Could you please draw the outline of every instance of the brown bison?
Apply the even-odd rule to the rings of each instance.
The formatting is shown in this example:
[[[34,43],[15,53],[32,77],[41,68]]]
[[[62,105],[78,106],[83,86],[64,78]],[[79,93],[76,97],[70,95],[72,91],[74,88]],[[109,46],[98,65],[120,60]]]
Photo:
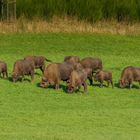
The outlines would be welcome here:
[[[120,88],[123,88],[127,86],[131,89],[133,81],[139,82],[140,85],[140,68],[138,68],[131,66],[127,66],[129,67],[126,67],[123,69],[119,83]]]
[[[61,80],[59,68],[59,63],[52,63],[51,65],[50,63],[44,71],[40,85],[42,87],[48,87],[50,85],[54,85],[55,87],[55,89],[59,89],[60,80]]]
[[[85,58],[80,61],[80,62],[83,67],[84,68],[88,68],[92,69],[92,73],[96,72],[98,70],[102,70],[102,60],[98,58],[87,57]],[[90,86],[91,84],[92,86],[93,82],[92,78],[88,78],[90,82]]]
[[[93,73],[91,68],[85,68],[83,69],[87,74],[87,78],[91,80],[93,79]]]
[[[32,82],[34,79],[34,67],[35,69],[34,64],[32,61],[24,60],[17,60],[14,64],[13,71],[13,75],[12,76],[13,82],[16,82],[21,76],[23,79],[24,75],[31,75]]]
[[[114,87],[113,84],[112,77],[112,73],[110,72],[105,71],[101,70],[98,70],[95,75],[95,81],[97,81],[101,83],[101,85],[99,86],[103,87],[103,82],[106,81],[109,88],[109,86],[110,82],[112,86],[112,89]]]
[[[0,78],[1,76],[1,72],[2,74],[3,79],[5,77],[9,78],[8,77],[7,68],[7,64],[5,62],[1,61],[0,62]]]
[[[77,67],[76,64],[71,64],[64,62],[62,63],[53,63],[48,65],[44,71],[42,78],[42,80],[40,86],[42,87],[46,87],[50,85],[55,85],[55,88],[58,89],[59,87],[60,80],[66,81],[69,80],[70,75],[73,70],[76,69],[81,69],[80,65],[81,66],[82,65],[77,64]]]
[[[43,56],[28,56],[24,58],[25,60],[32,61],[34,64],[36,69],[39,68],[40,68],[40,69],[43,73],[45,69],[45,61],[51,62],[51,60],[49,60]]]
[[[73,63],[79,63],[80,62],[80,58],[77,56],[67,56],[64,58],[64,62]]]
[[[70,76],[70,78],[68,82],[68,91],[67,89],[68,93],[71,93],[75,91],[81,87],[82,85],[84,88],[84,92],[87,92],[87,83],[86,85],[87,73],[83,70],[76,70],[72,71],[72,72]]]

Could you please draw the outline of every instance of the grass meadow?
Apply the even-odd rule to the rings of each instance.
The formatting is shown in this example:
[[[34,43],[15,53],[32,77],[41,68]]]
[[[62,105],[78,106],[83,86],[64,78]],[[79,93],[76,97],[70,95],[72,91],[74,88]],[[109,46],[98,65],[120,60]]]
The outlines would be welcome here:
[[[47,89],[43,89],[38,86],[41,78],[41,70],[36,70],[35,80],[34,83],[29,83],[30,77],[27,76],[25,81],[21,82],[13,83],[11,81],[4,79],[0,79],[0,139],[5,140],[86,140],[140,140],[140,96],[139,83],[134,83],[133,89],[120,89],[116,87],[114,89],[105,87],[101,88],[97,86],[88,86],[88,93],[84,95],[82,87],[79,92],[70,95],[65,92],[65,83],[61,82],[61,88],[57,91],[51,88]],[[104,70],[111,70],[113,73],[113,79],[115,86],[119,79],[121,71],[124,67],[129,65],[140,66],[140,36],[105,35],[93,34],[59,33],[33,34],[22,33],[20,34],[0,34],[0,59],[7,62],[9,77],[11,76],[13,65],[15,61],[29,55],[43,55],[55,62],[62,62],[64,57],[67,55],[77,55],[81,58],[89,56],[102,58],[103,62]]]

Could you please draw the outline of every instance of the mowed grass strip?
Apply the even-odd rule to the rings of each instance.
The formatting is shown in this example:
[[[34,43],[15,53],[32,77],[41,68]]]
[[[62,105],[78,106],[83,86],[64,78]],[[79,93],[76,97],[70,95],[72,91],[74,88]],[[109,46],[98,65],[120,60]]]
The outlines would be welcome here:
[[[133,89],[120,89],[116,87],[114,89],[110,88],[100,88],[97,86],[88,86],[88,94],[83,94],[83,88],[78,92],[70,95],[65,92],[65,82],[60,83],[62,88],[57,91],[52,88],[46,89],[41,88],[38,86],[41,78],[41,70],[36,70],[35,80],[33,84],[26,80],[22,82],[13,83],[10,81],[4,79],[0,79],[0,139],[5,140],[73,140],[91,140],[95,139],[102,140],[133,140],[140,139],[140,92],[138,83],[134,83]],[[62,62],[64,57],[67,55],[77,55],[83,58],[87,56],[98,57],[103,60],[104,69],[112,71],[114,84],[118,83],[122,69],[126,66],[131,65],[140,67],[140,59],[139,55],[140,49],[140,36],[95,35],[91,34],[50,34],[24,34],[0,35],[0,53],[1,51],[0,59],[6,61],[8,65],[9,78],[11,76],[14,62],[18,59],[21,59],[28,55],[43,55],[55,62]],[[31,79],[27,75],[26,79]]]

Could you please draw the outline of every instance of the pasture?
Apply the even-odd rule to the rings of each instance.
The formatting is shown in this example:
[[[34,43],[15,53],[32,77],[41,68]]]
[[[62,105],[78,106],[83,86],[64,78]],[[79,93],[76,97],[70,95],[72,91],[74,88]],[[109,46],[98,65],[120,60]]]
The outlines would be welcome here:
[[[0,139],[5,140],[86,140],[91,140],[95,139],[100,140],[133,140],[140,139],[140,96],[139,83],[134,83],[133,89],[118,89],[116,84],[119,80],[122,69],[128,65],[140,66],[140,36],[103,35],[91,34],[66,34],[62,33],[34,34],[29,34],[24,33],[20,34],[0,35],[0,59],[7,62],[9,76],[11,76],[13,65],[15,61],[29,55],[43,55],[55,62],[62,62],[64,57],[67,55],[77,55],[83,58],[87,56],[98,57],[103,60],[103,65],[105,70],[111,70],[113,74],[113,81],[115,85],[114,89],[105,87],[101,88],[96,85],[94,86],[88,86],[88,94],[83,94],[83,87],[79,92],[72,94],[67,94],[65,91],[65,83],[61,82],[61,88],[57,91],[52,88],[46,89],[41,88],[38,86],[41,79],[41,71],[36,69],[35,79],[34,83],[30,83],[30,77],[27,76],[25,81],[21,82],[13,83],[11,81],[4,79],[0,79]]]

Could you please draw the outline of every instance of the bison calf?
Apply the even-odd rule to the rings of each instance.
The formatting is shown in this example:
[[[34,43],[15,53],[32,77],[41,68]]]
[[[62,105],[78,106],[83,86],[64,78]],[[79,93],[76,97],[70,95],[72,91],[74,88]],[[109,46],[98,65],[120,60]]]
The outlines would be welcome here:
[[[34,76],[34,70],[35,66],[34,68],[34,63],[30,62],[32,61],[22,60],[17,60],[14,65],[13,70],[13,75],[12,76],[13,82],[16,82],[21,76],[23,79],[24,75],[31,75],[31,78],[33,82]]]
[[[1,73],[3,78],[6,77],[8,78],[7,68],[7,64],[5,62],[1,61],[0,62],[0,76],[1,78]]]
[[[72,93],[73,92],[77,89],[79,89],[82,85],[84,88],[84,92],[87,92],[87,83],[86,85],[87,74],[84,70],[80,70],[78,71],[74,70],[73,72],[72,70],[72,74],[71,72],[70,78],[68,82],[68,91],[67,89],[68,93]]]
[[[126,67],[123,69],[119,83],[120,88],[123,88],[127,86],[131,89],[133,81],[139,82],[140,85],[140,68],[138,68],[131,66],[127,66],[129,67]]]
[[[105,71],[99,70],[101,71],[97,71],[94,77],[95,77],[95,81],[101,82],[100,83],[101,85],[99,86],[103,87],[103,82],[106,81],[109,88],[109,84],[111,83],[113,89],[112,73],[110,72]]]

